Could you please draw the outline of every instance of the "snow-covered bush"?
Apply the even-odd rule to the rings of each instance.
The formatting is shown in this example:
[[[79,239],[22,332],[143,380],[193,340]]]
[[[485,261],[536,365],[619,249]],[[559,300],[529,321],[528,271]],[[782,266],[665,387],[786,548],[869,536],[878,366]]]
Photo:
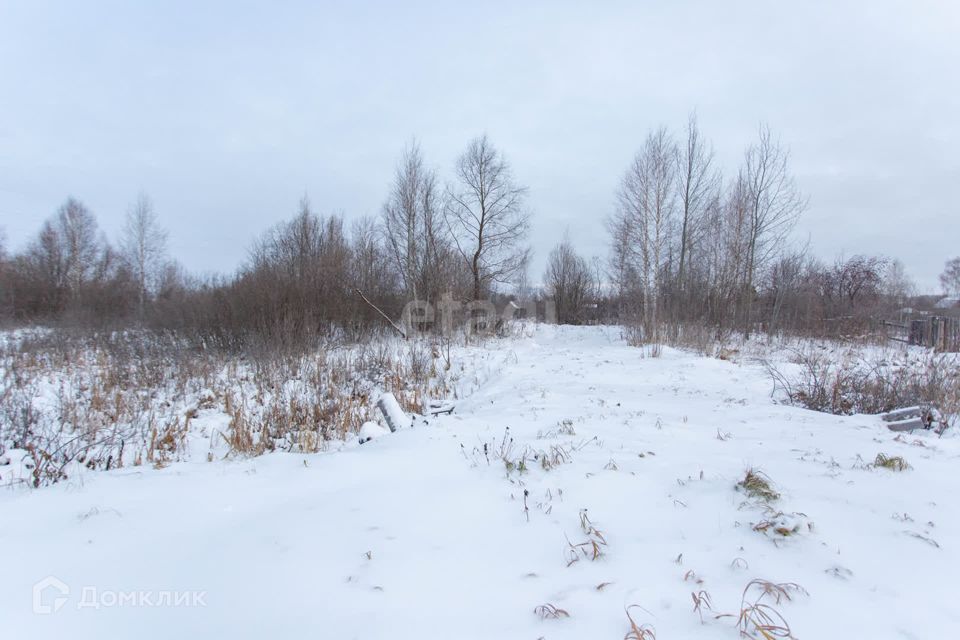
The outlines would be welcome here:
[[[929,404],[938,408],[950,419],[955,419],[957,412],[957,388],[960,383],[960,364],[954,355],[935,354],[928,351],[905,351],[873,354],[853,351],[841,354],[830,350],[811,347],[804,350],[794,350],[793,362],[796,366],[792,372],[768,362],[767,366],[776,387],[782,390],[790,403],[818,411],[847,415],[859,413],[876,414],[912,405]]]

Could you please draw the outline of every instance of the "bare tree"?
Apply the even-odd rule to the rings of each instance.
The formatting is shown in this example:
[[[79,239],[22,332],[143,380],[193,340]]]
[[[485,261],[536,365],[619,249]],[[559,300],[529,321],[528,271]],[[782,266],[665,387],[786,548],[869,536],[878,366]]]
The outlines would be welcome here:
[[[472,276],[472,298],[478,301],[491,283],[508,283],[525,268],[529,259],[529,247],[524,244],[529,228],[529,213],[524,207],[526,189],[515,182],[509,164],[484,135],[473,140],[458,161],[455,170],[456,182],[447,189],[447,203],[444,209],[445,219],[458,253],[467,265]]]
[[[157,290],[157,297],[160,298],[170,299],[183,294],[191,287],[195,286],[190,277],[186,272],[181,264],[175,260],[168,260],[163,266],[158,277]]]
[[[414,140],[404,151],[396,170],[392,187],[382,212],[385,241],[396,269],[401,278],[408,300],[431,300],[439,296],[443,287],[441,262],[445,256],[446,235],[442,223],[436,173],[425,167],[421,151]]]
[[[742,285],[742,269],[746,230],[746,206],[744,196],[743,181],[738,179],[732,182],[723,195],[716,193],[707,205],[701,223],[701,230],[694,261],[689,265],[696,268],[698,280],[695,291],[690,291],[688,302],[696,300],[700,314],[692,317],[704,320],[720,329],[726,329],[735,318],[737,301]]]
[[[71,299],[79,296],[83,287],[92,277],[96,268],[101,246],[98,236],[96,220],[91,212],[81,203],[73,198],[69,198],[58,211],[55,230],[56,240],[59,244],[59,253],[63,262],[61,272]]]
[[[166,249],[167,233],[160,225],[152,203],[147,195],[141,191],[136,201],[127,211],[121,244],[122,255],[133,274],[137,287],[137,302],[138,314],[142,319],[147,298],[158,286],[166,258]]]
[[[52,217],[44,222],[38,235],[28,246],[25,252],[15,257],[10,266],[16,273],[11,276],[14,280],[17,314],[23,317],[56,317],[67,311],[78,314],[75,318],[95,319],[97,305],[109,311],[111,316],[121,315],[130,292],[126,282],[117,282],[115,287],[105,287],[106,281],[118,275],[113,253],[98,230],[95,218],[83,204],[70,197]]]
[[[741,178],[744,182],[748,216],[747,247],[745,269],[746,321],[748,334],[754,286],[758,272],[782,246],[805,207],[807,202],[796,186],[788,167],[789,154],[771,134],[768,126],[761,125],[758,142],[747,149]]]
[[[634,263],[635,252],[632,243],[629,209],[619,205],[615,212],[607,221],[607,227],[611,237],[611,252],[607,267],[608,273],[616,288],[616,293],[622,304],[630,302],[637,292],[638,280]]]
[[[887,268],[886,259],[875,256],[856,255],[846,260],[840,258],[836,261],[833,272],[836,284],[836,294],[846,306],[845,311],[855,310],[863,306],[861,303],[866,299],[875,300],[880,297],[883,274]]]
[[[391,267],[390,260],[391,249],[388,244],[382,243],[377,221],[373,218],[365,217],[354,221],[351,227],[351,285],[355,289],[383,304],[391,300],[398,288],[397,271]],[[352,324],[366,325],[373,324],[377,320],[369,306],[358,304],[357,300],[353,299],[355,319]]]
[[[37,238],[31,243],[24,258],[24,271],[28,282],[34,282],[33,292],[36,297],[36,302],[33,311],[41,315],[45,313],[56,313],[62,310],[66,293],[66,282],[64,267],[63,247],[53,220],[47,220],[42,226]]]
[[[273,233],[265,237],[258,254],[259,259],[273,262],[274,266],[284,272],[285,277],[305,290],[319,285],[319,261],[324,242],[324,222],[312,212],[309,198],[305,193],[299,203],[297,213],[291,221],[275,229]]]
[[[658,307],[668,258],[676,206],[675,190],[676,148],[667,130],[661,128],[649,134],[642,150],[637,154],[623,178],[617,195],[619,210],[613,225],[624,235],[618,242],[629,254],[630,261],[635,262],[643,297],[644,325],[648,338],[656,341],[657,326],[659,322]]]
[[[960,257],[955,257],[945,263],[945,267],[939,278],[944,293],[948,296],[955,296],[960,297]]]
[[[300,348],[305,345],[312,345],[337,327],[346,328],[357,319],[353,288],[358,275],[351,245],[343,226],[343,218],[338,215],[324,217],[313,214],[308,198],[301,199],[298,213],[288,221],[277,224],[260,238],[252,248],[249,263],[239,275],[233,286],[234,292],[232,327],[241,337],[250,329],[283,348]]]
[[[810,276],[818,285],[818,301],[821,308],[821,320],[825,329],[834,334],[838,333],[842,335],[854,331],[864,330],[869,324],[870,318],[876,315],[882,295],[883,275],[887,267],[886,259],[874,256],[856,255],[848,259],[839,256],[832,266],[826,267],[815,265],[811,268]]]
[[[548,293],[553,299],[556,306],[557,318],[561,324],[575,324],[582,321],[584,306],[592,285],[592,274],[586,261],[576,251],[567,237],[550,252],[548,264],[544,277],[544,284]]]
[[[734,322],[737,318],[738,303],[742,303],[752,292],[744,294],[744,290],[750,290],[752,286],[748,282],[751,224],[751,203],[749,186],[742,170],[731,185],[722,209],[722,226],[718,235],[722,243],[723,261],[723,278],[718,302],[727,308],[725,320]]]
[[[797,299],[800,295],[809,259],[806,246],[799,250],[791,252],[785,252],[772,263],[766,274],[767,281],[765,287],[769,301],[769,308],[766,313],[769,320],[768,330],[774,334],[785,321],[785,317],[796,310],[801,305],[797,303]]]
[[[883,293],[892,302],[898,305],[903,305],[908,298],[914,295],[916,289],[915,285],[907,273],[904,265],[898,258],[888,261],[886,270],[883,277]],[[958,264],[958,275],[960,275],[960,264]]]
[[[598,255],[593,255],[590,261],[591,275],[591,285],[589,295],[598,300],[606,295],[604,283],[604,277],[605,273],[602,260]]]
[[[8,262],[8,258],[6,248],[6,235],[4,229],[0,227],[0,319],[14,315],[11,276],[12,271]]]
[[[688,262],[697,237],[702,230],[704,217],[719,188],[720,178],[713,165],[714,154],[712,149],[707,146],[700,133],[695,114],[688,117],[686,144],[678,148],[676,156],[677,168],[677,185],[680,219],[679,258],[677,278],[680,289],[685,290],[687,282]]]

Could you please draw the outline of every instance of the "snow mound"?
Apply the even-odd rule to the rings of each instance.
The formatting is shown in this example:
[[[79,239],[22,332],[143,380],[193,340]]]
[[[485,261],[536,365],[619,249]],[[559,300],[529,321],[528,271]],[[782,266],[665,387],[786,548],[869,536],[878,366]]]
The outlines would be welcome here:
[[[363,444],[381,436],[386,435],[390,433],[389,429],[383,427],[375,422],[367,421],[359,428],[359,440],[361,444]]]

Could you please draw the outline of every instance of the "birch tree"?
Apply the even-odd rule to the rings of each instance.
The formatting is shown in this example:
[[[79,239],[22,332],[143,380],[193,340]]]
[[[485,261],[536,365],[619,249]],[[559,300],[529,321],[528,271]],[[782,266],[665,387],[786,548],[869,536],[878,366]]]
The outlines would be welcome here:
[[[137,305],[139,316],[143,317],[146,300],[159,281],[166,258],[166,249],[167,233],[160,225],[152,203],[148,196],[141,192],[136,201],[127,211],[121,245],[122,254],[133,274],[137,288]]]
[[[419,146],[414,140],[404,151],[396,169],[390,193],[383,207],[382,214],[385,241],[396,270],[400,277],[408,300],[430,300],[439,295],[442,285],[439,281],[442,269],[439,263],[443,255],[444,231],[439,210],[440,200],[436,173],[425,166]]]
[[[714,152],[701,137],[695,114],[691,114],[688,119],[685,144],[677,149],[676,159],[677,169],[676,187],[680,222],[679,255],[677,279],[681,291],[686,291],[688,266],[697,238],[702,230],[704,217],[719,188],[720,177],[714,166]]]
[[[657,326],[659,322],[659,299],[661,295],[676,207],[675,188],[676,148],[666,128],[660,128],[648,135],[642,151],[638,152],[622,180],[617,196],[619,211],[617,225],[626,236],[626,245],[631,253],[639,276],[643,300],[644,327],[649,339],[657,341]]]
[[[69,198],[58,211],[53,233],[59,246],[58,253],[63,262],[61,269],[64,283],[71,298],[76,299],[80,294],[85,284],[91,280],[96,269],[101,247],[97,232],[97,223],[92,213],[80,202],[73,198]]]

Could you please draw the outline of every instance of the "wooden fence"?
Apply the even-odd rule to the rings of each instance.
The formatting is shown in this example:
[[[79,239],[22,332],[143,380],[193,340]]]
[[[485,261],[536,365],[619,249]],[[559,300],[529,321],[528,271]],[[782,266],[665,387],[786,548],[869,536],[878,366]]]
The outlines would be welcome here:
[[[908,340],[909,344],[930,347],[940,352],[960,352],[960,318],[954,317],[933,317],[929,318],[910,321]]]

